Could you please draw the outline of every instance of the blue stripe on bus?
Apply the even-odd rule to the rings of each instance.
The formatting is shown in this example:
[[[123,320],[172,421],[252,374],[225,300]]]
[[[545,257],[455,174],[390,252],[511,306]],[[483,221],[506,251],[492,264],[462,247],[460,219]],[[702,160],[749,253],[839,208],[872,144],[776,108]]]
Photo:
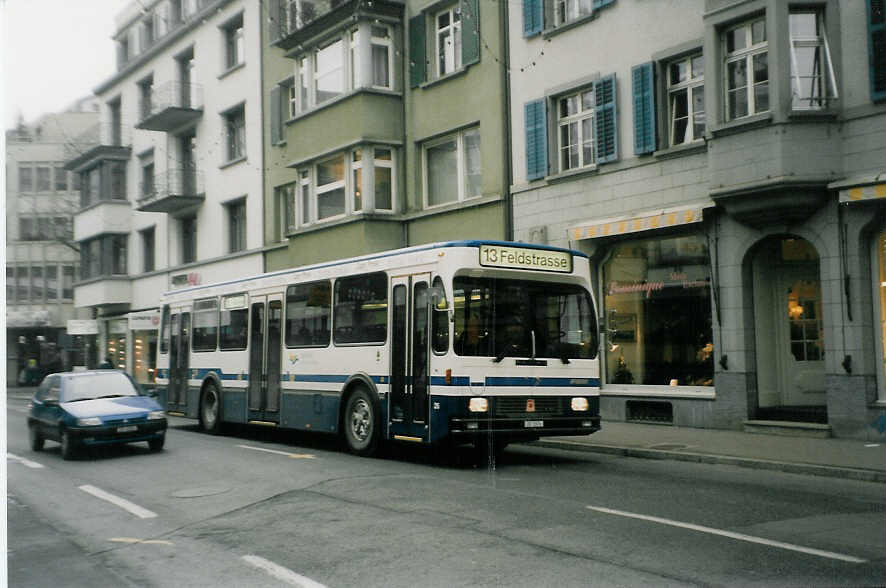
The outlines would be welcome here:
[[[486,377],[486,386],[520,387],[599,387],[600,383],[599,378],[567,378],[545,377],[538,378],[528,377]]]

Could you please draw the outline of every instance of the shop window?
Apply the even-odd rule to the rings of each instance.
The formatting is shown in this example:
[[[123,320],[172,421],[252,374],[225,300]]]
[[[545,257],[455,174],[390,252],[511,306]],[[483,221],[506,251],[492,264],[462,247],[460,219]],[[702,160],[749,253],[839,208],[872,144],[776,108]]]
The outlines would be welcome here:
[[[712,386],[714,377],[710,270],[707,246],[703,235],[680,236],[635,240],[616,244],[603,266],[604,304],[607,334],[605,349],[607,383],[678,386]]]
[[[156,377],[155,364],[156,366],[158,334],[156,329],[146,330],[133,331],[133,375],[136,381],[141,384],[151,384],[155,383]]]

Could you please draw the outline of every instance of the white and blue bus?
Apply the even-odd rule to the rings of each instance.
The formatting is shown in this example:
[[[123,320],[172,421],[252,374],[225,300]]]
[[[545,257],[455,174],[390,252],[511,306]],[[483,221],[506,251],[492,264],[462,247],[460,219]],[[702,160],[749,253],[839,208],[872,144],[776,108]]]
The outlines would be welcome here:
[[[158,383],[169,414],[197,418],[205,431],[217,434],[225,423],[257,424],[342,435],[352,453],[371,455],[381,439],[431,444],[492,443],[498,451],[511,441],[532,440],[545,436],[590,434],[600,429],[599,396],[598,326],[587,257],[578,251],[518,243],[486,241],[459,241],[413,247],[167,292],[163,297],[161,336],[157,365]]]

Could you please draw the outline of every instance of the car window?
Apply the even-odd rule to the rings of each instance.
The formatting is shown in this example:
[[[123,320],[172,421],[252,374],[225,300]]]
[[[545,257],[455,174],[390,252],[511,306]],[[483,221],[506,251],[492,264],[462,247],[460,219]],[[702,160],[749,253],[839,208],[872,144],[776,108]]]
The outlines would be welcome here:
[[[43,380],[39,386],[35,396],[37,400],[42,402],[46,397],[49,390],[51,377],[48,377],[43,379]]]
[[[101,373],[94,373],[73,375],[66,378],[62,393],[61,402],[67,402],[91,399],[109,396],[138,396],[137,391],[129,379],[124,373],[112,371]]]

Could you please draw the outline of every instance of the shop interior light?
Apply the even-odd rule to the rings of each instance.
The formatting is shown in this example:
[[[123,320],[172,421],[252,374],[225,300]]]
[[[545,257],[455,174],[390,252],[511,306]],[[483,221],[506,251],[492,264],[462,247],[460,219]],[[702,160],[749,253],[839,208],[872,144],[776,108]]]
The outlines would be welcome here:
[[[479,397],[474,397],[469,400],[468,408],[470,412],[488,412],[488,399]]]

